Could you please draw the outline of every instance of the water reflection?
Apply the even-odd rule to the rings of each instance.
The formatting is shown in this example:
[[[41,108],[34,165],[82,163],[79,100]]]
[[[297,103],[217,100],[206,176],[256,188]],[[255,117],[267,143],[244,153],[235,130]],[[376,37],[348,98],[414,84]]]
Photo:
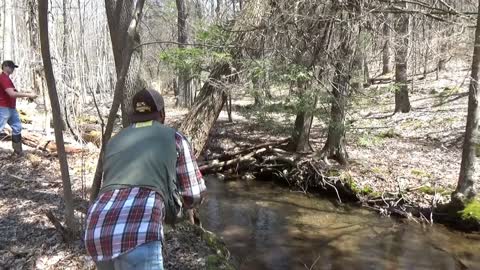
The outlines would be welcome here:
[[[400,223],[361,209],[340,209],[328,201],[315,198],[309,198],[302,194],[295,193],[268,183],[222,182],[211,178],[206,181],[209,189],[209,198],[201,210],[203,224],[206,228],[223,236],[235,259],[235,263],[239,269],[322,269],[384,269],[388,270],[399,269],[437,269],[441,270],[480,269],[480,242],[465,238],[459,233],[449,231],[440,226],[428,227],[424,228],[418,225]]]

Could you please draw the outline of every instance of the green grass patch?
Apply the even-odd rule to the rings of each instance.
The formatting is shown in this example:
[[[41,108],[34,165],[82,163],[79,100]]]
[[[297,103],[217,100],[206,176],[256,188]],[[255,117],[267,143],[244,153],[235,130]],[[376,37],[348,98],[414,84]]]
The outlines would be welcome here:
[[[441,195],[444,196],[450,195],[453,191],[449,189],[440,186],[438,187],[427,186],[423,186],[418,189],[419,192],[430,195],[435,195],[436,193]]]
[[[327,177],[337,177],[341,176],[341,172],[339,170],[331,169],[327,171],[326,174]]]
[[[399,138],[402,136],[393,129],[389,129],[386,131],[382,132],[377,135],[377,137],[384,139],[385,138]]]
[[[456,122],[456,118],[452,117],[447,117],[443,119],[442,118],[442,123],[446,123],[450,124]]]
[[[358,138],[357,143],[360,147],[368,148],[382,145],[383,141],[383,138],[377,136],[373,136],[370,134],[363,134],[362,136]]]
[[[350,179],[346,181],[345,182],[354,193],[362,195],[369,195],[374,197],[378,195],[379,195],[379,193],[374,191],[372,187],[367,185],[361,187],[352,179]]]
[[[434,195],[436,193],[435,189],[430,186],[424,186],[420,188],[419,187],[419,192],[420,192],[430,195]]]
[[[422,128],[424,124],[422,121],[415,119],[408,119],[403,122],[402,122],[400,126],[404,129],[409,128],[414,129],[414,130]]]
[[[373,188],[367,185],[365,186],[361,189],[361,193],[365,195],[369,195],[373,193],[374,193],[374,192]]]
[[[431,178],[432,176],[431,174],[420,169],[412,169],[411,171],[411,175],[412,174],[418,177],[425,178]]]
[[[372,170],[373,173],[378,174],[382,174],[383,172],[383,170],[382,169],[377,167],[373,167]]]

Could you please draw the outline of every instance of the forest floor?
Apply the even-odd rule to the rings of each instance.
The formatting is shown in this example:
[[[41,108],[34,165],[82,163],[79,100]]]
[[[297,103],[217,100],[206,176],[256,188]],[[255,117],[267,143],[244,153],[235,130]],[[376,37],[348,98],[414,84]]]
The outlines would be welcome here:
[[[438,79],[432,73],[424,80],[415,79],[410,94],[412,113],[392,115],[394,107],[394,91],[391,83],[375,84],[353,95],[347,117],[348,128],[346,138],[350,164],[340,169],[342,174],[347,174],[354,181],[360,196],[373,197],[401,192],[407,201],[415,206],[427,208],[433,204],[448,202],[457,182],[461,159],[461,149],[466,120],[469,69],[458,68],[441,74]],[[0,269],[93,269],[93,262],[88,258],[80,240],[69,245],[63,243],[60,236],[45,215],[49,209],[61,220],[63,212],[62,185],[58,163],[56,157],[24,145],[26,154],[22,157],[12,157],[10,143],[0,140]],[[279,94],[262,107],[252,107],[253,99],[245,92],[234,96],[233,123],[228,122],[226,112],[222,112],[208,142],[204,157],[229,152],[264,142],[289,138],[295,115],[287,108],[286,95]],[[210,255],[216,255],[216,247],[209,247],[195,230],[186,229],[166,232],[168,257],[165,262],[169,269],[204,269]],[[88,188],[93,178],[98,150],[93,144],[79,144],[67,137],[72,146],[79,147],[84,151],[69,156],[69,165],[75,200],[76,215],[82,222],[87,208]],[[312,128],[311,143],[314,150],[320,150],[326,140],[329,110],[328,98],[320,102]],[[188,111],[173,108],[173,97],[166,94],[167,124],[178,124]],[[41,115],[24,102],[20,107],[29,112],[33,124],[24,124],[26,132],[41,134]]]

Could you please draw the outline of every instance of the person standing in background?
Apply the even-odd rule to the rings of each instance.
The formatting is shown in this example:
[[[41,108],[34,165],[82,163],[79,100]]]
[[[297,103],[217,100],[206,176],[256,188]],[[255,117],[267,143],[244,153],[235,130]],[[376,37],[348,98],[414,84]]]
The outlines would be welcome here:
[[[3,62],[1,66],[2,72],[0,75],[0,134],[7,123],[12,129],[12,147],[15,154],[20,155],[22,154],[22,138],[21,134],[22,128],[21,122],[18,111],[16,109],[16,98],[34,98],[38,95],[34,93],[24,92],[18,92],[9,76],[19,67],[11,60],[8,60]]]

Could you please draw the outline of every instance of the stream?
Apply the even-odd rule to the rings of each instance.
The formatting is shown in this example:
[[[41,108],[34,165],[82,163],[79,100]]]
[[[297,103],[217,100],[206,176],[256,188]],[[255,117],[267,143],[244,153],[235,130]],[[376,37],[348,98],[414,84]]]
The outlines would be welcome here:
[[[340,207],[329,200],[317,196],[294,192],[270,182],[244,181],[235,181],[225,182],[210,177],[206,179],[208,190],[208,200],[202,205],[201,216],[204,227],[222,237],[231,253],[234,264],[239,269],[279,269],[339,269],[436,269],[440,270],[473,269],[480,269],[480,239],[478,235],[471,235],[449,230],[439,225],[422,225],[380,216],[379,214],[365,209],[346,205]]]

